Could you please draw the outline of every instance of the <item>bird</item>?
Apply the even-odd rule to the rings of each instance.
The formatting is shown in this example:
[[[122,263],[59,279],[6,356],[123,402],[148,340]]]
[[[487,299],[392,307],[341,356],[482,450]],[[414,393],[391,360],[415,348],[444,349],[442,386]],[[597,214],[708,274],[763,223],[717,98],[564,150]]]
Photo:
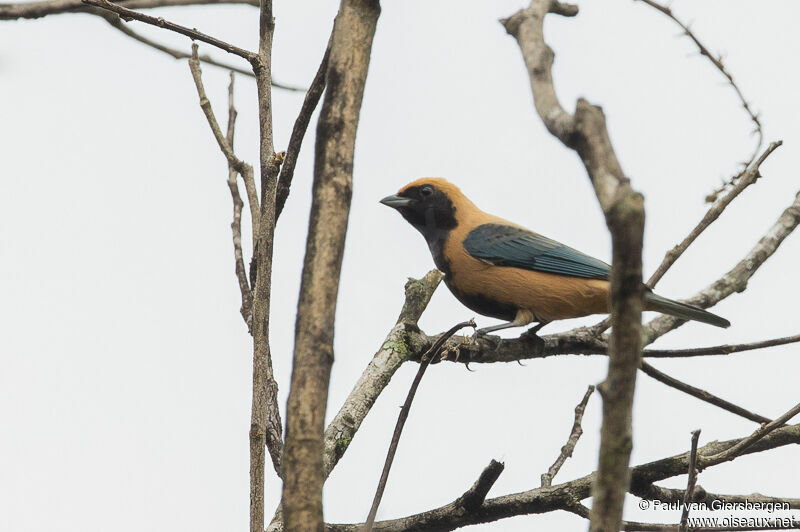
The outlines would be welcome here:
[[[534,333],[551,321],[610,312],[610,265],[556,241],[499,217],[483,212],[453,184],[442,178],[422,178],[410,183],[379,202],[398,211],[425,238],[437,269],[443,272],[445,285],[461,303],[478,314],[503,320],[502,324],[483,328],[476,331],[482,335],[504,329],[538,323],[530,331]],[[663,297],[644,286],[644,308],[688,320],[693,320],[723,328],[731,326],[728,320],[697,307]]]

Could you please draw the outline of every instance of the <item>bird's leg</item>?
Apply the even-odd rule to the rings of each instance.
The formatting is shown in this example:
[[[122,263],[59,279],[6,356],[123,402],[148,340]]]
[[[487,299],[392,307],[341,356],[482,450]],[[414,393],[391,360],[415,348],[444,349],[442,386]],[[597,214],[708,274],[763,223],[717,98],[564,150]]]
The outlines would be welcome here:
[[[539,338],[537,334],[538,331],[551,321],[540,321],[538,324],[522,333],[521,337],[530,337]]]
[[[477,330],[475,334],[477,336],[483,336],[489,333],[509,328],[521,326],[513,321],[511,322],[503,323],[498,325],[482,328]]]
[[[479,329],[475,332],[476,337],[486,335],[487,333],[510,328],[523,326],[527,325],[536,320],[532,312],[524,309],[517,310],[517,312],[513,321],[489,327]]]

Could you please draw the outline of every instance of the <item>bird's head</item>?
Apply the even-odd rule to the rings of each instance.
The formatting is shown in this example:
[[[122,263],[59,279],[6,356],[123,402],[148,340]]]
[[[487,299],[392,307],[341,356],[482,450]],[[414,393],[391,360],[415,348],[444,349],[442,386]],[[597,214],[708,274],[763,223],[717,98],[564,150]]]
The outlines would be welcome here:
[[[397,194],[385,197],[380,202],[397,210],[405,219],[428,239],[432,238],[438,233],[452,229],[458,225],[456,212],[460,206],[469,202],[456,186],[441,178],[423,178],[410,183],[399,190]]]

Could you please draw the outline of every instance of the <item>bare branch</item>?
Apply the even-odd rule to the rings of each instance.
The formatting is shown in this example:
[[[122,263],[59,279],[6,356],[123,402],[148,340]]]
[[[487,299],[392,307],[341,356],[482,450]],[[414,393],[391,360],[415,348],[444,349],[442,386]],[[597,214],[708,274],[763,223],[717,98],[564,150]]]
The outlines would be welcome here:
[[[330,43],[329,43],[316,74],[307,92],[300,111],[293,127],[286,153],[286,157],[278,179],[276,195],[276,222],[282,211],[288,198],[296,164],[305,134],[307,130],[312,115],[325,88],[330,50]]]
[[[371,360],[342,406],[325,431],[324,450],[324,472],[327,477],[347,450],[352,439],[377,399],[401,364],[409,359],[413,346],[407,339],[410,329],[418,330],[416,325],[442,278],[442,274],[437,270],[431,270],[421,279],[409,279],[405,286],[405,303],[395,326],[389,333],[378,351]],[[424,344],[418,344],[420,353],[425,351],[434,341]]]
[[[704,469],[713,465],[732,460],[743,454],[749,448],[755,443],[779,427],[783,426],[784,424],[800,412],[800,402],[780,417],[758,428],[754,433],[738,442],[729,448],[710,456],[705,455],[699,458],[699,468]]]
[[[98,15],[103,18],[113,27],[129,37],[139,42],[164,53],[178,60],[187,59],[192,58],[191,54],[183,51],[172,48],[152,40],[134,31],[127,26],[119,16],[101,9],[93,9]],[[200,62],[253,78],[255,76],[251,69],[245,69],[222,62],[216,60],[206,54],[197,56]],[[273,79],[272,84],[273,87],[291,91],[300,91],[300,88],[276,82]]]
[[[236,116],[236,112],[233,102],[233,73],[231,73],[228,104],[229,112],[227,133],[224,137],[205,91],[202,79],[202,72],[197,54],[198,48],[197,44],[192,43],[192,55],[189,61],[189,65],[199,98],[201,107],[206,117],[212,132],[220,148],[228,163],[229,170],[227,183],[233,200],[234,213],[232,225],[235,261],[235,270],[240,290],[242,303],[240,311],[248,329],[252,331],[252,291],[247,277],[241,244],[241,215],[243,203],[240,196],[236,179],[237,173],[248,176],[252,181],[253,171],[252,166],[237,158],[233,150],[233,141]]]
[[[439,352],[447,341],[457,332],[466,327],[476,328],[475,320],[471,319],[455,325],[442,335],[436,341],[422,356],[417,373],[411,385],[405,401],[400,411],[389,447],[380,479],[366,523],[364,528],[365,532],[371,532],[380,503],[388,480],[388,476],[393,462],[405,422],[408,417],[412,403],[419,385],[430,362]],[[486,498],[484,493],[482,498]]]
[[[596,472],[586,476],[554,486],[536,488],[528,491],[487,499],[477,511],[467,512],[460,503],[460,498],[448,504],[432,510],[397,519],[376,522],[373,530],[388,532],[413,531],[417,532],[454,530],[464,526],[490,522],[519,515],[538,514],[558,510],[572,511],[575,502],[588,498],[591,494],[591,486],[597,476]],[[689,468],[690,455],[688,452],[629,468],[631,483],[630,493],[639,493],[651,487],[654,482],[685,474]],[[778,428],[742,451],[748,454],[800,443],[800,425],[793,425]],[[721,442],[714,441],[698,449],[698,456],[711,456],[737,445],[743,438]],[[363,524],[326,525],[326,530],[333,532],[356,532],[362,530]],[[677,525],[671,525],[673,530],[677,530]]]
[[[772,421],[769,418],[756,414],[734,404],[720,398],[706,391],[687,384],[661,372],[643,361],[641,367],[642,371],[656,380],[708,403],[745,418],[758,423],[768,423]]]
[[[710,347],[686,349],[663,350],[649,349],[643,351],[643,356],[654,358],[682,358],[702,356],[728,355],[734,353],[760,349],[800,342],[800,335],[790,336],[742,344],[729,344]]]
[[[700,428],[692,432],[690,455],[687,486],[683,502],[683,506],[680,524],[680,532],[688,532],[688,519],[690,506],[697,479],[697,449],[700,432]]]
[[[354,148],[369,60],[380,7],[377,0],[342,0],[332,34],[327,75],[327,88],[317,127],[312,202],[296,324],[292,379],[287,408],[287,430],[284,454],[282,516],[286,530],[320,530],[324,525],[322,511],[322,490],[325,477],[323,464],[324,424],[331,365],[333,361],[333,341],[336,305],[352,190]],[[276,219],[273,208],[271,223]]]
[[[591,180],[611,234],[613,258],[610,279],[612,335],[608,376],[598,387],[603,399],[603,416],[598,474],[596,479],[590,531],[618,530],[621,523],[625,491],[628,484],[628,466],[632,444],[631,415],[636,375],[642,351],[641,316],[643,304],[642,265],[641,261],[644,223],[643,197],[633,190],[618,161],[610,140],[602,110],[582,99],[578,100],[574,116],[567,113],[558,101],[553,84],[551,70],[554,54],[544,40],[543,21],[547,13],[577,15],[577,7],[563,4],[554,0],[532,0],[529,6],[502,22],[508,33],[515,37],[520,47],[528,72],[536,110],[550,132],[578,153]]]
[[[800,508],[800,499],[792,498],[766,496],[758,493],[744,494],[746,495],[722,494],[707,492],[702,486],[697,485],[692,495],[691,502],[704,502],[709,508],[715,501],[737,503],[743,503],[747,501],[751,503],[783,503],[788,504],[789,508],[796,509]],[[682,503],[685,498],[686,490],[671,488],[667,488],[655,485],[651,485],[643,487],[639,486],[631,489],[632,494],[643,499],[674,503]]]
[[[259,164],[261,188],[261,198],[258,215],[253,217],[253,232],[255,241],[251,273],[251,282],[254,286],[253,307],[253,379],[250,439],[250,532],[264,532],[265,448],[269,450],[273,465],[279,476],[285,476],[284,466],[286,453],[282,437],[283,426],[277,401],[278,386],[273,373],[269,337],[274,236],[274,200],[276,181],[283,155],[274,152],[271,90],[272,86],[271,57],[274,26],[271,0],[264,0],[260,6],[259,47],[258,54],[253,54],[251,62],[255,76],[259,115]],[[252,206],[253,201],[247,179],[245,183]]]
[[[242,301],[240,313],[252,334],[252,290],[247,278],[242,249],[241,228],[241,216],[243,204],[239,191],[237,179],[237,171],[229,161],[227,183],[231,194],[234,210],[233,220],[231,225],[233,236],[235,263],[235,271],[239,285]],[[234,104],[234,73],[231,71],[228,93],[228,103],[229,107],[226,140],[232,150],[234,145],[235,122],[237,114]]]
[[[192,43],[192,54],[189,62],[190,68],[200,101],[200,105],[206,117],[217,144],[231,167],[239,173],[243,175],[248,173],[252,176],[253,172],[252,166],[239,159],[235,154],[231,145],[222,132],[219,124],[215,116],[209,100],[206,95],[202,80],[202,72],[198,56],[198,44]]]
[[[552,480],[558,472],[565,462],[567,458],[571,457],[575,447],[583,432],[581,424],[584,413],[590,397],[596,388],[591,384],[581,401],[575,408],[575,414],[572,428],[566,444],[561,449],[560,455],[550,467],[547,472],[541,475],[541,487],[552,486]]]
[[[83,4],[89,5],[108,10],[117,14],[126,20],[137,20],[154,26],[163,28],[186,36],[192,39],[207,43],[232,54],[237,55],[247,60],[252,64],[257,58],[256,54],[220,40],[193,29],[188,28],[168,21],[161,17],[153,17],[127,8],[111,2],[107,0],[81,0]]]
[[[726,68],[722,61],[721,56],[715,56],[697,37],[691,29],[674,15],[670,7],[662,5],[652,0],[640,0],[644,3],[656,9],[667,16],[682,28],[684,34],[690,38],[698,48],[701,55],[706,57],[714,66],[718,70],[723,74],[736,93],[742,105],[755,127],[754,133],[757,134],[758,140],[751,156],[744,165],[746,168],[750,166],[760,150],[763,143],[763,130],[758,115],[754,112],[730,73]],[[743,174],[738,174],[727,184],[733,184]],[[721,190],[710,196],[713,199]]]
[[[469,512],[477,510],[483,503],[489,491],[495,483],[504,469],[504,464],[491,459],[490,464],[484,469],[478,479],[469,490],[466,491],[459,499],[462,506]]]
[[[726,195],[714,202],[697,226],[677,245],[667,253],[659,266],[649,279],[647,283],[650,288],[654,287],[667,271],[707,227],[717,220],[727,206],[750,185],[756,182],[760,175],[760,166],[773,151],[783,144],[781,140],[771,143],[757,161],[744,171],[741,178]],[[647,2],[649,0],[641,0]]]
[[[0,4],[0,20],[33,19],[55,14],[76,13],[85,12],[86,8],[81,0],[46,0],[41,1],[14,3],[6,3]],[[258,2],[254,0],[120,0],[117,4],[126,6],[131,9],[147,9],[195,5],[244,4],[258,6]]]
[[[742,260],[737,263],[735,267],[709,286],[684,302],[707,309],[735,292],[741,292],[745,290],[749,279],[795,229],[800,221],[800,193],[798,193],[793,202],[780,216],[774,224]],[[647,323],[643,328],[646,345],[651,343],[661,336],[685,323],[685,321],[669,316],[661,316]]]

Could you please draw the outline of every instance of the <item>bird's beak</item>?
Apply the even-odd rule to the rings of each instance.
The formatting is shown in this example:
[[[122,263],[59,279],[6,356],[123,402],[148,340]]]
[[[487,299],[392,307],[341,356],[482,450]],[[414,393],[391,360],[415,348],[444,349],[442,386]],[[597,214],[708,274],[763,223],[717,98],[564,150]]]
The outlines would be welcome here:
[[[380,200],[380,203],[396,209],[413,205],[415,203],[415,199],[407,198],[396,195],[390,195]]]

